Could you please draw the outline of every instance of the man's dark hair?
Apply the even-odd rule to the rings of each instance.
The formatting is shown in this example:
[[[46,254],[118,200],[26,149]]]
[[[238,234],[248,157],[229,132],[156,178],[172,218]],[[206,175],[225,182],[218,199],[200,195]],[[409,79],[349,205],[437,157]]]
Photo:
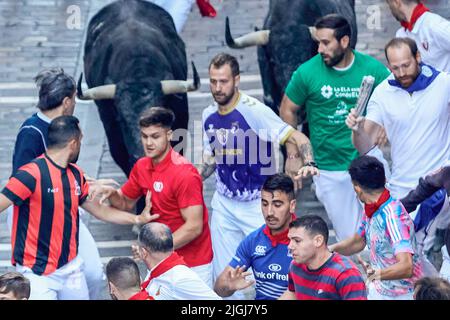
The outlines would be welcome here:
[[[175,121],[175,116],[173,111],[169,109],[162,107],[151,107],[143,112],[140,117],[139,122],[140,127],[146,128],[150,126],[155,125],[170,129]]]
[[[233,56],[229,54],[225,53],[220,53],[213,57],[209,65],[208,70],[210,70],[212,66],[217,69],[222,67],[227,64],[229,65],[231,69],[232,75],[234,77],[240,74],[239,65],[237,59]]]
[[[376,158],[371,156],[364,155],[357,158],[352,161],[349,168],[349,172],[352,182],[358,185],[365,191],[371,193],[375,191],[380,191],[384,189],[386,180],[384,167],[382,163]]]
[[[386,45],[385,48],[385,55],[388,62],[389,62],[388,54],[387,53],[388,49],[392,47],[399,48],[403,46],[404,45],[408,46],[413,57],[417,57],[418,48],[416,43],[413,39],[406,37],[399,37],[391,39]]]
[[[348,36],[351,41],[351,27],[347,19],[340,15],[336,14],[328,14],[318,19],[315,24],[315,29],[330,29],[334,30],[334,35],[337,41],[340,41],[344,36]]]
[[[326,223],[320,216],[314,215],[305,215],[294,220],[289,224],[289,228],[298,228],[302,227],[309,232],[310,236],[321,235],[324,237],[324,243],[327,244],[329,236],[329,231],[328,227]]]
[[[262,187],[262,190],[267,191],[273,193],[276,191],[280,191],[288,195],[289,200],[291,200],[295,198],[294,188],[294,184],[291,178],[287,175],[283,173],[279,173],[268,177],[265,181]]]
[[[173,251],[173,238],[171,230],[165,224],[153,222],[144,225],[141,229],[138,239],[140,245],[152,252],[161,252],[161,253]]]
[[[106,266],[106,274],[108,281],[112,283],[121,290],[125,290],[135,288],[140,289],[140,282],[141,282],[139,269],[135,261],[128,257],[115,257],[110,260]]]
[[[415,293],[415,300],[450,300],[450,283],[446,280],[442,278],[436,277],[424,277],[415,282],[414,286],[415,290],[418,286],[419,287]]]
[[[16,272],[9,272],[0,276],[0,294],[7,294],[12,292],[16,299],[29,299],[30,293],[30,281],[26,278],[20,273]]]
[[[60,116],[52,120],[48,129],[48,148],[60,149],[65,147],[71,140],[75,139],[79,139],[81,135],[81,130],[79,126],[79,120],[75,116],[63,115],[65,116]]]
[[[42,111],[50,110],[60,106],[65,97],[72,98],[76,90],[76,84],[74,79],[70,75],[66,74],[62,68],[55,68],[53,69],[47,69],[40,72],[38,74],[34,79],[39,90],[39,100],[37,107]]]

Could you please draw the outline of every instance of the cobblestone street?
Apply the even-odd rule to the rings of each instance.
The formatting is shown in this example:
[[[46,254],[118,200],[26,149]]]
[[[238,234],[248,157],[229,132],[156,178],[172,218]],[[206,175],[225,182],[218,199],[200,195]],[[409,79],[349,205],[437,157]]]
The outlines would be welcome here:
[[[22,122],[36,111],[37,92],[32,78],[43,68],[59,66],[77,79],[83,69],[83,48],[87,25],[90,18],[112,0],[0,0],[0,132],[0,184],[4,186],[11,172],[11,162],[15,138]],[[185,42],[188,61],[194,61],[201,78],[202,85],[199,91],[189,93],[190,121],[189,126],[195,148],[186,156],[196,160],[201,152],[201,111],[212,102],[208,84],[208,65],[211,58],[222,50],[237,55],[241,68],[241,89],[258,99],[262,100],[262,91],[255,47],[238,50],[227,49],[224,38],[225,17],[229,16],[233,24],[232,33],[236,36],[253,31],[255,27],[261,28],[269,6],[269,0],[210,0],[219,13],[216,18],[201,18],[198,8],[194,5],[181,36]],[[125,181],[125,176],[111,158],[102,125],[95,104],[89,101],[78,101],[75,115],[80,119],[84,133],[83,144],[79,164],[90,176],[101,178],[113,178],[121,183]],[[393,37],[400,24],[393,19],[384,0],[355,0],[358,20],[358,50],[370,54],[384,62],[384,44]],[[104,264],[113,256],[131,256],[130,246],[136,238],[130,227],[108,224],[89,217],[84,217],[98,245]],[[10,238],[6,223],[6,214],[0,214],[0,274],[13,269],[10,264]],[[308,182],[299,196],[299,212],[310,214],[315,213],[325,217],[325,211],[314,195]],[[434,11],[450,19],[450,0],[430,0],[425,3]],[[215,187],[212,177],[204,183],[205,199],[208,209]],[[81,21],[72,20],[78,11]],[[104,299],[110,299],[105,288]],[[330,241],[334,241],[333,233]]]

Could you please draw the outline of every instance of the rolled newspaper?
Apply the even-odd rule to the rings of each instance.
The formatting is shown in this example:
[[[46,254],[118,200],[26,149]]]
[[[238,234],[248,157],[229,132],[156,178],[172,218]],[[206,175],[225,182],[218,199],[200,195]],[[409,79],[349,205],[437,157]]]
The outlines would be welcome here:
[[[374,85],[375,79],[373,76],[368,75],[363,77],[360,87],[359,94],[357,102],[355,106],[356,112],[356,117],[358,117],[363,114],[367,106],[372,90]],[[355,125],[355,127],[353,127],[353,130],[357,130],[359,125]]]

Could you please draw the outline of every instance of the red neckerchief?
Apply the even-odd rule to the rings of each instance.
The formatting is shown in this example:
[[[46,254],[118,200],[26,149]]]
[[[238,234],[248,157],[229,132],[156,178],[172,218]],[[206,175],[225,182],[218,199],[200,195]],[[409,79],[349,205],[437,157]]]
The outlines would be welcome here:
[[[378,202],[367,204],[365,204],[364,207],[365,213],[369,219],[373,216],[373,215],[379,208],[382,205],[390,198],[390,194],[389,190],[385,189],[377,201]]]
[[[217,13],[213,6],[210,4],[209,0],[197,0],[196,2],[202,16],[205,17],[215,17]]]
[[[263,233],[268,237],[271,242],[272,247],[276,247],[279,244],[283,244],[288,245],[290,240],[289,240],[288,236],[289,228],[287,228],[285,232],[284,230],[283,232],[276,235],[272,235],[270,230],[267,225],[266,225],[264,229],[263,228]],[[296,218],[295,214],[292,213],[291,220],[292,221]]]
[[[414,9],[412,14],[411,19],[409,22],[405,21],[401,21],[401,26],[402,26],[407,30],[412,31],[413,28],[417,20],[426,12],[430,11],[423,3],[419,3]]]
[[[141,290],[145,290],[151,281],[153,279],[158,277],[174,267],[178,265],[186,265],[185,260],[174,251],[169,257],[164,260],[157,266],[152,270],[149,279],[142,283],[141,286]]]
[[[154,298],[148,294],[148,292],[144,289],[134,295],[127,300],[154,300]]]

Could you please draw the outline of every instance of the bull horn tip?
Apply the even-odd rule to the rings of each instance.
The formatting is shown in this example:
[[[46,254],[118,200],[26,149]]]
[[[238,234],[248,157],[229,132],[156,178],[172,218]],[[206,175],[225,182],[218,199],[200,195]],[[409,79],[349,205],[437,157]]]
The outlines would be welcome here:
[[[77,96],[80,100],[81,99],[83,95],[82,90],[82,84],[83,74],[82,71],[78,80],[77,87]]]
[[[191,61],[193,73],[194,83],[195,90],[199,88],[200,86],[200,78],[194,63],[195,62]]]
[[[225,34],[225,39],[228,47],[233,48],[237,47],[236,46],[235,42],[231,34],[229,23],[229,19],[227,15],[225,22],[226,23]]]

